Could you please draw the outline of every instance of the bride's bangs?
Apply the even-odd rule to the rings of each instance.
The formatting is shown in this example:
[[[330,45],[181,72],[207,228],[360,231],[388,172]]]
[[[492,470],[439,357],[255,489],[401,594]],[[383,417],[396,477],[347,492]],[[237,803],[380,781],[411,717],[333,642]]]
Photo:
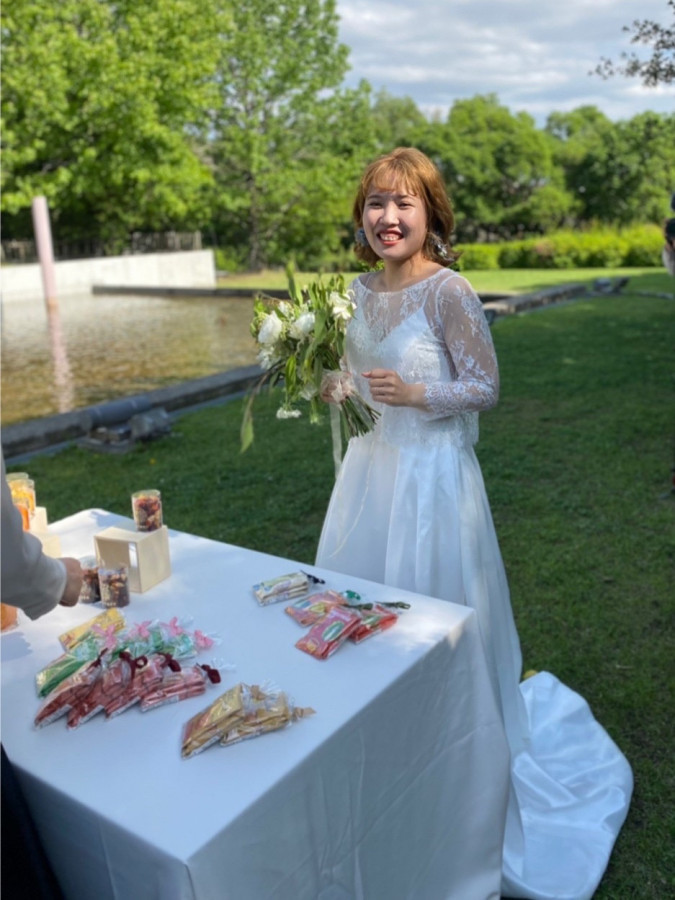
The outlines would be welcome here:
[[[417,171],[400,159],[388,159],[384,158],[374,164],[364,187],[365,196],[374,191],[401,193],[424,198],[424,187]]]

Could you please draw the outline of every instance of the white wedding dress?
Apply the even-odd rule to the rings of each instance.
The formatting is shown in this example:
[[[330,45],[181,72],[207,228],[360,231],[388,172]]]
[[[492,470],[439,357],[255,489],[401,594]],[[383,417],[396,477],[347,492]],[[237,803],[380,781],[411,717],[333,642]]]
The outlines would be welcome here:
[[[464,277],[443,268],[428,278],[400,292],[376,292],[368,288],[374,274],[361,275],[352,283],[356,309],[347,331],[346,362],[360,394],[370,402],[369,384],[360,374],[373,368],[395,369],[406,383],[425,383],[428,412],[405,407],[375,406],[382,415],[372,433],[351,440],[337,478],[320,539],[317,566],[470,606],[476,610],[493,686],[501,708],[512,757],[512,781],[503,858],[502,896],[543,900],[583,900],[591,897],[601,878],[630,801],[633,775],[625,758],[594,717],[583,699],[544,671],[521,683],[521,653],[504,569],[479,466],[473,449],[478,437],[478,411],[495,405],[499,389],[497,365],[489,329],[480,301]]]

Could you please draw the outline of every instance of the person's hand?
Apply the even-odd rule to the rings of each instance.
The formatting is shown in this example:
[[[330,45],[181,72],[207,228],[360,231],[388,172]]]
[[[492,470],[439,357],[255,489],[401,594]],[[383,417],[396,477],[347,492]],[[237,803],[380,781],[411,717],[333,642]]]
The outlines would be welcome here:
[[[377,402],[392,406],[424,407],[424,384],[406,384],[394,370],[374,369],[361,374],[369,381],[372,399]]]
[[[69,607],[73,606],[77,603],[83,579],[82,569],[79,560],[72,558],[61,558],[61,562],[66,566],[67,579],[63,594],[59,604]]]

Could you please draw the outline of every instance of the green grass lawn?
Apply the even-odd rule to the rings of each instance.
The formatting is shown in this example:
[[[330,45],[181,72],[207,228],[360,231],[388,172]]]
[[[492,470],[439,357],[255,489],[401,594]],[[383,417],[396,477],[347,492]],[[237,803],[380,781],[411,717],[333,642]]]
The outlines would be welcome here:
[[[478,292],[523,293],[570,282],[591,284],[597,278],[629,276],[631,289],[638,291],[650,291],[675,293],[675,280],[664,269],[648,268],[598,269],[573,269],[543,270],[528,269],[478,270],[462,272]],[[219,286],[237,288],[284,289],[288,286],[284,270],[266,270],[259,273],[235,273],[219,278]],[[297,273],[298,284],[317,278],[316,273]],[[345,273],[345,281],[350,282],[357,272]]]
[[[672,762],[672,726],[675,703],[674,625],[675,496],[671,491],[671,473],[675,460],[673,417],[675,304],[672,300],[628,295],[579,301],[497,320],[492,328],[501,367],[502,391],[499,407],[482,416],[478,451],[509,577],[526,669],[548,669],[581,693],[632,764],[636,780],[633,802],[596,900],[661,900],[675,891],[675,767]],[[172,527],[311,563],[334,478],[328,422],[312,427],[307,420],[276,421],[274,396],[267,395],[256,406],[256,442],[244,456],[239,453],[240,400],[183,415],[168,436],[121,457],[97,455],[74,448],[24,464],[37,483],[38,500],[54,520],[89,506],[130,514],[130,492],[148,485],[162,489],[166,519]],[[544,281],[560,275],[575,281],[576,273],[527,273]],[[643,276],[658,286],[660,273],[649,270]],[[509,272],[511,287],[522,273]]]

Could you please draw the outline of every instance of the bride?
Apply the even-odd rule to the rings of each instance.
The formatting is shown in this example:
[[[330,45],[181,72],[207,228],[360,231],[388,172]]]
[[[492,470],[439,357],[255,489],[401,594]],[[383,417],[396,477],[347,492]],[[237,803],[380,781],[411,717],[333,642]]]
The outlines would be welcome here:
[[[347,330],[345,363],[357,389],[381,414],[374,431],[350,442],[335,485],[321,535],[316,563],[325,568],[473,607],[476,612],[494,691],[501,709],[512,757],[512,784],[503,857],[502,896],[546,900],[583,900],[592,896],[600,880],[631,800],[632,776],[629,765],[580,696],[544,671],[520,684],[522,659],[506,579],[480,469],[473,449],[478,437],[478,412],[496,405],[499,389],[498,367],[489,328],[479,300],[467,280],[448,267],[457,257],[448,244],[455,221],[440,173],[423,152],[401,147],[371,163],[364,171],[354,206],[358,258],[373,266],[381,260],[384,266],[356,278],[352,285],[356,310]]]

